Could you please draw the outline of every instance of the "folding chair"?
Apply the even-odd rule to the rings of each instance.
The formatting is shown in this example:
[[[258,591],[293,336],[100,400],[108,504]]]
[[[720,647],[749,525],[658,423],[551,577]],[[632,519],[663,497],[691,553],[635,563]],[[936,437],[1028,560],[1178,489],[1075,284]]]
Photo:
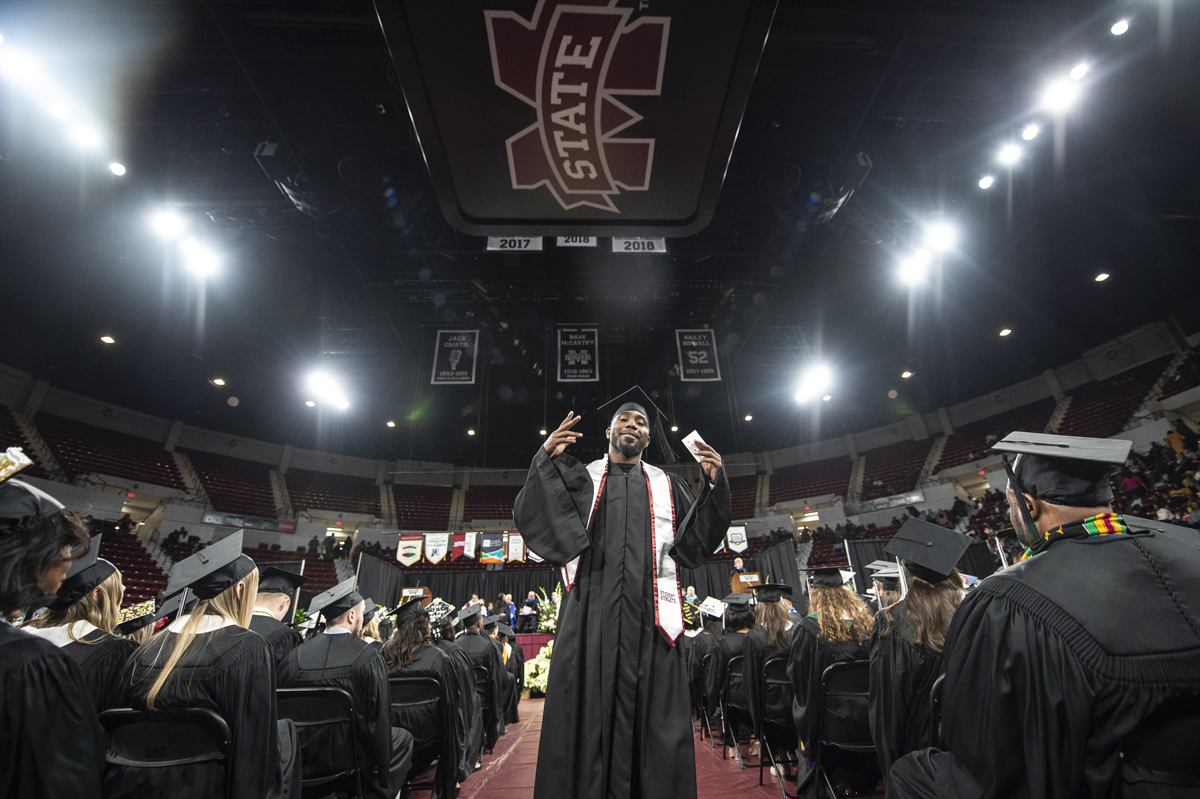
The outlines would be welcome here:
[[[415,775],[418,756],[431,750],[439,753],[442,739],[440,714],[441,686],[437,679],[431,677],[391,676],[389,680],[392,725],[406,729],[414,738],[414,766],[410,771],[410,777]],[[409,779],[405,787],[405,796],[413,790],[429,788],[431,799],[436,791],[436,779],[431,779],[428,784],[418,784]],[[423,772],[437,763],[439,758],[435,756],[432,761],[419,760],[424,765]]]
[[[474,664],[474,668],[476,683],[476,689],[480,700],[481,710],[485,726],[485,741],[488,736],[488,731],[496,725],[497,721],[493,714],[493,709],[496,705],[493,695],[493,688],[490,678],[490,672],[487,667],[479,664]],[[486,753],[491,754],[494,749],[486,748]]]
[[[1122,743],[1119,754],[1121,773],[1120,796],[1124,799],[1182,799],[1200,795],[1200,760],[1195,756],[1200,747],[1200,700],[1166,702],[1156,713],[1140,721],[1138,726]]]
[[[793,695],[792,683],[787,674],[789,656],[784,652],[768,658],[763,665],[764,690],[761,694],[762,700],[758,709],[758,715],[761,720],[761,728],[759,732],[760,750],[766,752],[767,758],[760,757],[759,784],[763,785],[763,773],[768,761],[775,774],[781,791],[786,799],[791,799],[784,784],[781,763],[793,763],[790,757],[781,758],[776,756],[777,751],[781,754],[793,752],[799,747],[791,711]],[[772,705],[779,705],[787,709],[786,717],[771,717],[766,709]]]
[[[107,736],[105,782],[117,772],[123,772],[126,777],[131,769],[148,777],[153,769],[184,767],[188,785],[203,787],[207,795],[220,799],[231,795],[229,760],[231,737],[228,725],[220,715],[208,709],[192,708],[155,712],[126,709],[107,709],[99,714],[99,720]]]
[[[706,705],[706,700],[703,690],[697,692],[693,691],[692,696],[693,705],[697,718],[700,722],[702,738],[706,729],[710,744],[710,748],[716,747],[712,730],[711,721],[708,716]],[[707,670],[711,660],[711,653],[704,656],[701,660],[700,675],[707,674]]]
[[[303,776],[301,781],[302,795],[305,799],[324,796],[339,791],[349,792],[358,797],[363,796],[362,781],[353,700],[348,691],[335,687],[277,688],[277,716],[293,720],[302,751]],[[380,768],[387,768],[389,764],[381,764]]]
[[[930,690],[929,710],[930,724],[928,732],[928,745],[934,747],[940,747],[942,738],[942,730],[941,719],[943,682],[946,675],[942,674],[937,677]]]
[[[729,747],[731,740],[740,769],[746,769],[740,751],[740,747],[737,736],[738,717],[749,716],[743,682],[743,657],[739,655],[730,658],[725,682],[721,689],[721,697],[720,702],[722,722],[722,737],[723,747]],[[725,748],[723,748],[722,758],[727,759]]]
[[[875,756],[875,748],[869,725],[869,660],[834,662],[822,674],[821,708],[818,717],[817,743],[814,761],[814,777],[818,792],[823,782],[831,798],[837,796],[825,767],[829,749]],[[856,796],[868,796],[873,794],[856,794]]]

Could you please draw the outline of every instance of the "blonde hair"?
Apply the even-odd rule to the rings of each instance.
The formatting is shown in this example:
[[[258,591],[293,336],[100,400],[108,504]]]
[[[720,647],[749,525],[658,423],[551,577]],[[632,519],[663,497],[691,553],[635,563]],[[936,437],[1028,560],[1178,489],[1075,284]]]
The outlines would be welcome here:
[[[30,622],[29,626],[41,629],[68,626],[68,634],[72,641],[86,643],[99,643],[100,641],[87,642],[77,637],[71,626],[80,621],[85,621],[107,633],[113,633],[118,623],[123,587],[120,572],[115,570],[112,574],[93,589],[67,608],[59,610],[49,610],[44,614]]]
[[[363,626],[359,636],[363,640],[367,640],[382,641],[380,634],[380,627],[378,614]]]
[[[215,615],[232,621],[241,627],[248,628],[252,615],[257,594],[258,570],[254,569],[245,577],[215,597],[198,601],[181,631],[174,636],[170,654],[161,672],[146,695],[146,707],[150,710],[156,710],[155,703],[175,668],[193,642],[201,620],[204,616]],[[242,597],[238,599],[237,590],[239,585],[243,586]],[[159,656],[167,644],[159,649]],[[149,646],[149,641],[141,646]]]
[[[838,587],[815,585],[810,588],[810,612],[816,612],[819,628],[820,638],[834,645],[855,639],[860,645],[864,644],[871,634],[873,623],[873,616],[870,610],[858,595],[845,586]]]

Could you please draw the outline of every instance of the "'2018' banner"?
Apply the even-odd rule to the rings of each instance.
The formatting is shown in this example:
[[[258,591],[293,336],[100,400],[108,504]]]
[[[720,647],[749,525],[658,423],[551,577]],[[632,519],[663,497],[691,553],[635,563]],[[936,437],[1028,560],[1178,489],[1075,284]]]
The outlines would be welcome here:
[[[578,329],[558,328],[558,367],[557,378],[558,382],[598,382],[600,378],[598,367],[598,329],[594,328]]]
[[[721,380],[715,334],[714,330],[676,330],[680,375],[681,382],[712,382]]]

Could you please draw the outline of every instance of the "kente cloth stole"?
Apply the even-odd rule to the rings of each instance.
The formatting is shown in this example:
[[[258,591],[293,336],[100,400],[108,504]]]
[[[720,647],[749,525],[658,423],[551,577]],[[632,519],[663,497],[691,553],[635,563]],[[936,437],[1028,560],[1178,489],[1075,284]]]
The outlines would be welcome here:
[[[675,513],[672,487],[667,472],[642,461],[643,474],[646,480],[651,519],[650,562],[655,564],[655,589],[654,593],[656,628],[673,647],[683,631],[682,594],[680,589],[677,566],[668,553],[673,546],[675,538]],[[586,528],[590,536],[596,510],[602,497],[609,470],[609,460],[607,455],[602,459],[593,462],[586,467],[593,484],[593,498]],[[562,569],[566,591],[570,591],[574,584],[580,560],[577,556]]]
[[[1026,551],[1020,560],[1024,560],[1042,552],[1055,542],[1064,538],[1074,538],[1079,539],[1107,535],[1127,534],[1128,528],[1121,515],[1114,513],[1105,513],[1090,517],[1081,521],[1061,526],[1045,533],[1044,538]]]

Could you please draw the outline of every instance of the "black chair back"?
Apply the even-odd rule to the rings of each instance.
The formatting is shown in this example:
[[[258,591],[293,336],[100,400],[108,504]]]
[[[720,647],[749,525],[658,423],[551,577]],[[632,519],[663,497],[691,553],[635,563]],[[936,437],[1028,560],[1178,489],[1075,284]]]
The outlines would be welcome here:
[[[822,707],[819,722],[818,740],[822,744],[853,752],[875,752],[869,724],[869,660],[855,660],[835,663],[826,668],[822,675]]]
[[[392,725],[406,729],[414,737],[414,750],[419,752],[436,745],[440,739],[440,713],[441,685],[437,679],[430,677],[391,676],[389,680]]]
[[[490,672],[487,667],[479,664],[474,664],[474,668],[477,692],[480,700],[482,710],[490,710],[493,704],[492,699],[492,684],[490,678]]]
[[[930,726],[928,732],[928,745],[940,748],[942,736],[941,714],[942,710],[942,696],[945,673],[937,677],[930,690],[929,709]]]
[[[764,707],[760,708],[760,715],[764,725],[772,725],[791,732],[793,738],[795,734],[795,724],[792,709],[794,691],[792,683],[787,674],[789,656],[786,652],[772,656],[765,661],[763,667],[763,680],[765,689],[763,693]],[[771,715],[771,708],[776,709],[776,715]]]
[[[1120,795],[1124,799],[1139,799],[1145,798],[1181,799],[1200,795],[1200,720],[1200,700],[1167,703],[1157,712],[1142,720],[1137,728],[1123,741],[1120,752],[1122,786]]]
[[[208,709],[190,708],[156,712],[121,709],[104,710],[98,716],[107,737],[105,783],[117,777],[122,786],[135,786],[154,781],[154,770],[170,768],[182,770],[182,779],[206,796],[225,797],[230,796],[229,765],[231,737],[228,725],[220,715]]]
[[[361,797],[361,770],[353,699],[346,690],[335,687],[277,688],[277,716],[294,721],[302,755],[302,789],[305,796],[326,794],[338,790],[352,790]]]
[[[726,679],[722,689],[722,703],[725,708],[743,712],[748,714],[749,708],[745,690],[743,669],[744,665],[743,656],[738,655],[731,658],[728,663]]]

